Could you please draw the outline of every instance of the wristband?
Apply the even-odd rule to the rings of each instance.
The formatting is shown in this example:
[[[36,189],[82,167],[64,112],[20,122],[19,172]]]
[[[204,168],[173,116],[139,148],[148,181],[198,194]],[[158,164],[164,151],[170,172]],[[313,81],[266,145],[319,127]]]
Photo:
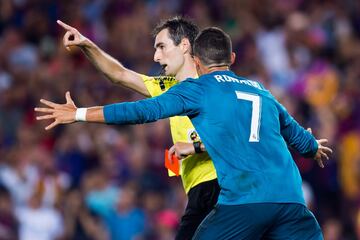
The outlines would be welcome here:
[[[77,108],[75,116],[75,120],[78,121],[86,121],[86,118],[87,108]]]
[[[195,141],[197,142],[193,142],[194,150],[195,148],[195,153],[202,153],[201,146],[201,142],[199,141]]]

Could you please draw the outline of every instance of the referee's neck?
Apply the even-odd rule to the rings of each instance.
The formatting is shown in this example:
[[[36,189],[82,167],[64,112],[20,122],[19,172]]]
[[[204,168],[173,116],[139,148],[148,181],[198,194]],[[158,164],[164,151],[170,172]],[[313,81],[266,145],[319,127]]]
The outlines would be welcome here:
[[[180,69],[175,76],[176,79],[181,82],[182,81],[186,80],[188,78],[196,78],[198,77],[198,73],[197,73],[195,64],[192,60],[190,61],[185,61],[183,65]]]

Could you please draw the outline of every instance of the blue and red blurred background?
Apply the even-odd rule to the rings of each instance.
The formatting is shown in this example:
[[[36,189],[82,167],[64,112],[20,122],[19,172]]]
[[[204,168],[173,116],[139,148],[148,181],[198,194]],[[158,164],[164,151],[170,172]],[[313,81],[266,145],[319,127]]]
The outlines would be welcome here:
[[[186,204],[186,197],[179,178],[168,178],[163,165],[164,150],[172,145],[168,121],[164,120],[147,125],[129,126],[112,126],[78,123],[45,131],[45,123],[35,121],[33,108],[38,105],[40,97],[63,103],[65,92],[69,89],[77,106],[91,106],[141,99],[141,96],[111,83],[91,65],[79,49],[65,50],[62,44],[63,30],[55,23],[58,18],[73,26],[107,52],[129,68],[148,75],[155,75],[161,70],[153,60],[153,46],[152,29],[160,20],[176,15],[190,16],[200,27],[219,26],[230,34],[237,57],[232,69],[238,74],[265,84],[303,127],[311,127],[316,138],[328,138],[334,153],[323,170],[315,162],[294,155],[304,180],[304,189],[307,202],[322,226],[325,239],[360,239],[360,13],[360,0],[226,0],[196,1],[156,0],[0,0],[0,239],[172,239]]]

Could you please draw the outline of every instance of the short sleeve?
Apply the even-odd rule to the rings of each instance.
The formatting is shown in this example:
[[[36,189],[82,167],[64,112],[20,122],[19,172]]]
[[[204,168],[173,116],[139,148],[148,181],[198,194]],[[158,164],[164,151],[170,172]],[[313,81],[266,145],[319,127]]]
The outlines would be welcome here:
[[[151,76],[141,75],[142,78],[145,85],[151,96],[152,97],[158,96],[165,92],[170,88],[179,82],[173,77],[167,76]]]

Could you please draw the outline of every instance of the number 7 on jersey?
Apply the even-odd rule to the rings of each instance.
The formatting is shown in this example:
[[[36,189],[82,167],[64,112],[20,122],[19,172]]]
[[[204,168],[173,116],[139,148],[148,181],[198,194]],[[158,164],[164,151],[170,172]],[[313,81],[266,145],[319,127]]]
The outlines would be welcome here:
[[[252,94],[247,93],[239,91],[235,91],[238,99],[244,100],[253,102],[252,103],[252,107],[251,124],[249,142],[259,142],[260,140],[259,132],[260,126],[261,113],[260,111],[261,103],[261,99],[258,95]]]

